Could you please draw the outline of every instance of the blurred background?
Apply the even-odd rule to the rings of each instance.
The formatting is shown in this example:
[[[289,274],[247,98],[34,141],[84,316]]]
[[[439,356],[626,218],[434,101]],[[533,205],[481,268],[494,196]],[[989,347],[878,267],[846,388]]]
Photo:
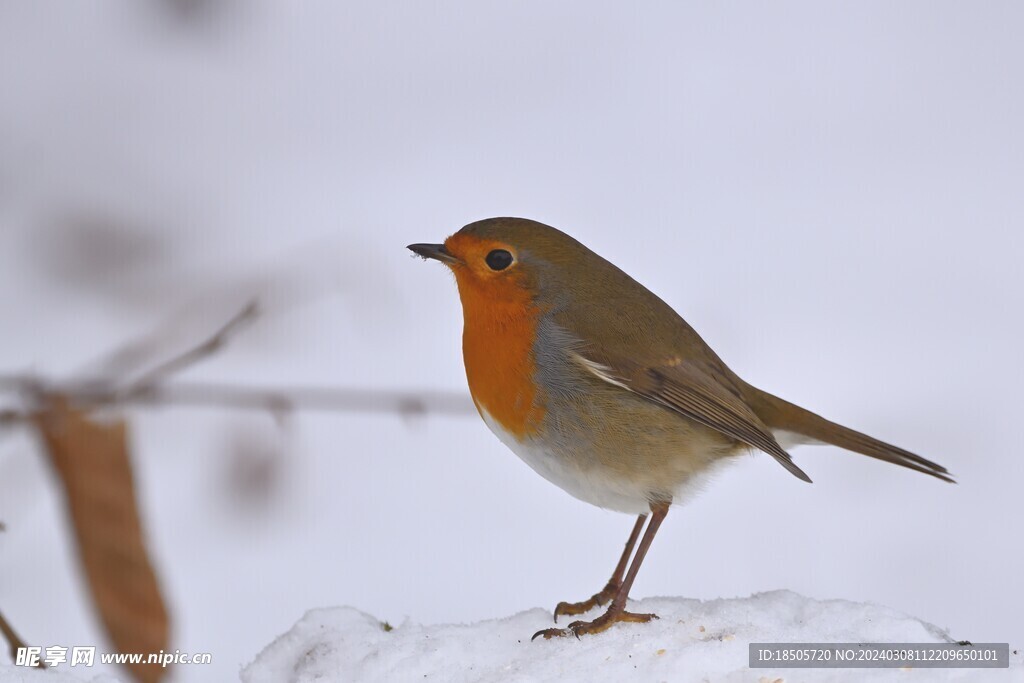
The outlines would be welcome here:
[[[261,314],[225,347],[173,380],[252,386],[391,389],[467,394],[460,349],[461,311],[452,279],[440,266],[412,260],[405,244],[441,240],[467,222],[494,215],[527,216],[562,228],[616,263],[675,307],[743,378],[794,402],[945,464],[961,481],[955,486],[831,448],[801,448],[794,457],[816,482],[805,486],[760,455],[722,474],[703,496],[670,515],[632,594],[715,598],[785,587],[815,597],[877,602],[906,611],[970,640],[1024,642],[1022,519],[1021,352],[1024,238],[1024,46],[1019,38],[1024,6],[1015,2],[707,3],[458,3],[195,0],[30,1],[0,4],[0,374],[60,379],[125,377],[200,343],[255,297]],[[580,503],[537,476],[499,443],[475,415],[418,415],[327,410],[264,411],[169,405],[128,410],[139,507],[172,620],[172,649],[213,653],[213,665],[175,671],[174,681],[227,680],[310,608],[350,604],[391,623],[471,621],[587,597],[605,584],[633,520]],[[0,437],[0,608],[28,642],[69,646],[105,642],[84,588],[59,486],[31,430],[7,424]],[[1,407],[18,408],[18,394],[6,393]]]

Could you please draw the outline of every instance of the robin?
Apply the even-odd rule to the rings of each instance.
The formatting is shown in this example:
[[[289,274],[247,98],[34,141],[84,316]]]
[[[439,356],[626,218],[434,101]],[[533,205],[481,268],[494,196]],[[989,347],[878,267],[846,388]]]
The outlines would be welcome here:
[[[593,621],[575,621],[567,627],[541,630],[533,638],[600,633],[618,622],[648,622],[657,616],[626,611],[629,590],[670,505],[684,501],[710,472],[752,450],[764,451],[798,480],[812,481],[780,444],[826,443],[952,482],[947,469],[922,457],[830,421],[754,387],[737,376],[672,308],[621,270],[568,235],[547,225],[521,218],[493,218],[469,224],[440,244],[413,244],[407,247],[422,258],[440,260],[454,273],[464,312],[463,351],[468,384],[480,416],[497,437],[539,474],[577,498],[599,507],[639,515],[608,585],[586,601],[558,603],[553,617],[579,615],[610,602],[608,609]]]

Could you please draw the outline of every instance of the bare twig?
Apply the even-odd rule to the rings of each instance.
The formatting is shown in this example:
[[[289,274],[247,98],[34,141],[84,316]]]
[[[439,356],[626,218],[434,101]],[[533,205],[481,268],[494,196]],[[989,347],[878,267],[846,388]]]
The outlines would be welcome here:
[[[36,406],[27,410],[0,409],[0,426],[27,421],[46,403],[46,396],[58,396],[81,408],[132,406],[191,406],[266,410],[276,413],[298,410],[345,411],[375,413],[396,413],[406,417],[429,414],[461,415],[474,413],[473,405],[464,394],[453,392],[428,392],[318,387],[251,387],[223,384],[166,382],[169,377],[223,348],[240,328],[258,315],[258,305],[254,300],[233,317],[208,339],[183,353],[145,372],[126,386],[116,387],[101,381],[48,384],[31,375],[0,375],[0,390],[9,389],[34,397]]]
[[[20,392],[24,391],[26,387],[38,382],[36,378],[29,374],[10,374],[8,375],[0,375],[0,392]]]
[[[27,419],[24,413],[11,409],[0,410],[0,427],[11,425],[25,421]]]
[[[256,318],[259,312],[258,303],[254,300],[248,304],[209,338],[198,345],[175,357],[156,366],[135,379],[125,391],[129,394],[144,391],[173,375],[215,353],[227,344],[233,334],[243,326]]]
[[[453,392],[427,392],[350,389],[319,387],[265,388],[218,384],[189,383],[173,383],[124,397],[122,402],[138,405],[183,405],[219,407],[241,409],[262,409],[278,412],[297,410],[341,411],[379,413],[396,413],[406,416],[431,413],[435,414],[462,415],[474,412],[473,405],[464,394]]]
[[[393,413],[405,416],[428,415],[467,415],[476,412],[471,402],[464,394],[456,392],[384,390],[320,387],[253,387],[225,384],[191,383],[171,383],[161,386],[141,387],[129,392],[114,391],[84,386],[53,386],[48,389],[49,394],[63,397],[73,405],[84,408],[123,407],[161,407],[182,406],[264,410],[276,413],[300,410],[376,413]],[[10,409],[0,411],[0,425],[29,422],[38,410],[21,411]]]
[[[13,628],[0,612],[0,634],[2,634],[9,646],[9,650],[12,661],[17,661],[17,654],[19,649],[27,647],[23,640],[21,639]],[[39,668],[45,668],[41,660],[36,666]]]

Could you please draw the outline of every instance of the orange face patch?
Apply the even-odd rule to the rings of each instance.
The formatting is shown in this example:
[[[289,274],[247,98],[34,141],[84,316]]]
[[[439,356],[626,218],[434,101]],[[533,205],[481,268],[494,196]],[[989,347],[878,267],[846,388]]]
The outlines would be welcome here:
[[[544,413],[534,382],[535,367],[533,352],[538,314],[527,279],[516,261],[505,270],[493,271],[486,263],[486,255],[495,249],[504,249],[516,256],[515,250],[507,244],[457,233],[445,241],[446,249],[460,261],[450,265],[456,277],[464,314],[463,351],[469,387],[478,409],[484,410],[514,436],[520,439],[536,431]]]

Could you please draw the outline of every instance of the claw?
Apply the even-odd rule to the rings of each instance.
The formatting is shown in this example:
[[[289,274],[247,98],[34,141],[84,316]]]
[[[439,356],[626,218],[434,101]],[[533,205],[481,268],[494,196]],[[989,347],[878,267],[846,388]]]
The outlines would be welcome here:
[[[617,622],[644,623],[660,618],[655,614],[649,613],[639,614],[611,608],[607,612],[590,622],[580,620],[572,622],[564,629],[554,628],[544,629],[537,632],[532,636],[531,641],[541,636],[547,639],[572,635],[579,639],[581,635],[590,635],[600,633],[608,629]]]
[[[553,637],[560,637],[568,634],[566,629],[550,628],[548,629],[543,629],[536,632],[531,638],[531,642],[537,638],[542,636],[546,639],[549,639]]]
[[[587,600],[575,603],[563,602],[558,603],[553,614],[555,624],[559,616],[574,616],[586,613],[595,607],[602,606],[610,602],[615,596],[619,589],[619,584],[614,582],[610,582],[600,591]]]

